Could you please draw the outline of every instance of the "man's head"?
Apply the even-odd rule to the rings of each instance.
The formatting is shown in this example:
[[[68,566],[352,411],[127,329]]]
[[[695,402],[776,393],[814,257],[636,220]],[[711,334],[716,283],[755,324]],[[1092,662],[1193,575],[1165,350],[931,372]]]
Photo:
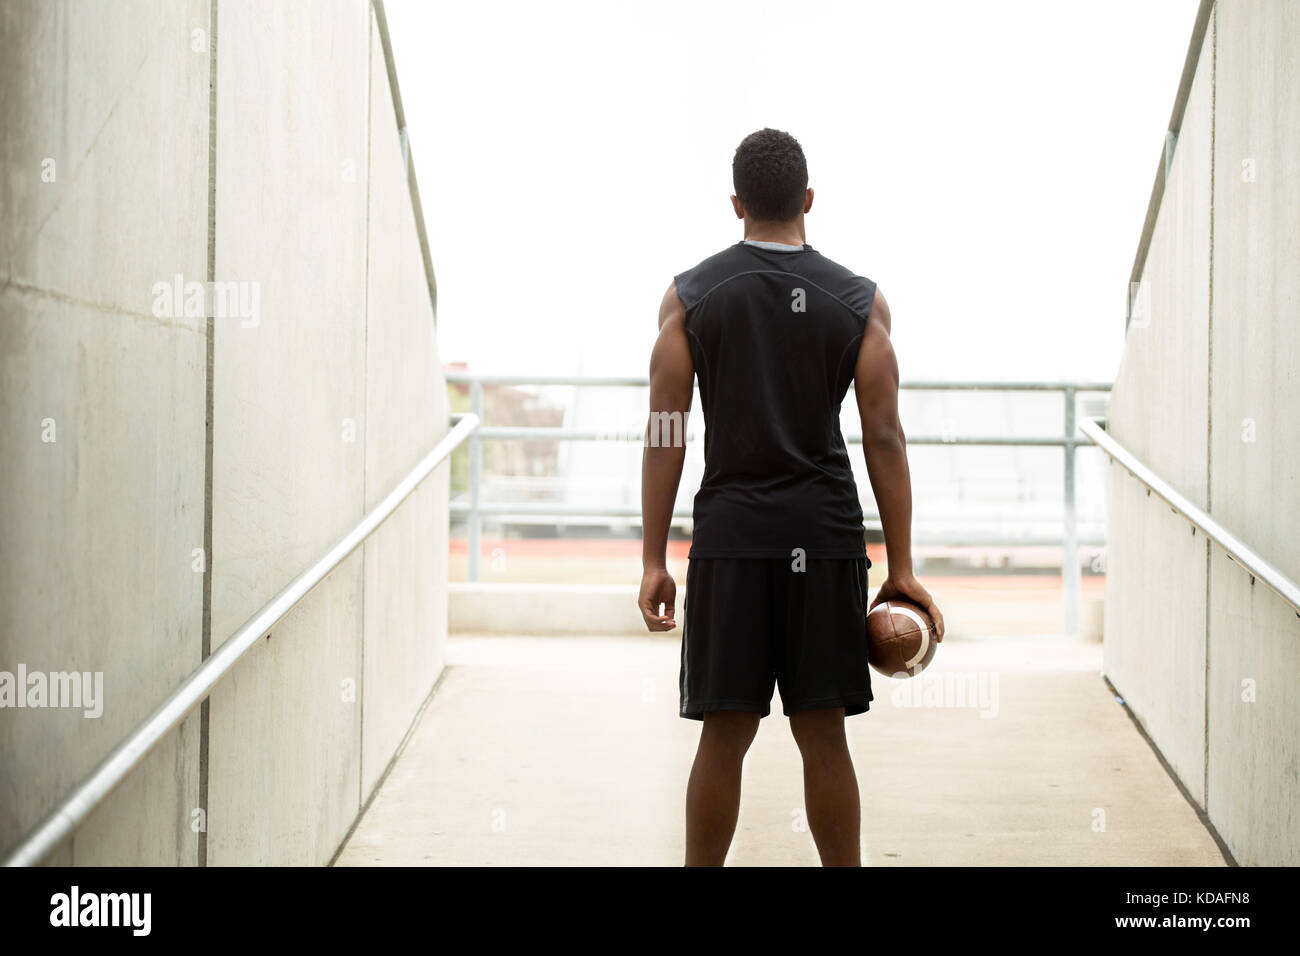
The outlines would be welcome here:
[[[797,219],[811,207],[812,191],[807,188],[808,180],[807,164],[800,143],[787,133],[769,128],[765,128],[746,136],[737,149],[733,159],[733,182],[735,193],[732,199],[737,216],[760,222],[789,222]]]

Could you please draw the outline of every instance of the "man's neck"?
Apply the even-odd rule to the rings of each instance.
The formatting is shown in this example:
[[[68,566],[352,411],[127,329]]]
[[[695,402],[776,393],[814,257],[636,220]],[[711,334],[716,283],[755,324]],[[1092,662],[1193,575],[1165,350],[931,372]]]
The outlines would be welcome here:
[[[743,239],[753,241],[782,243],[788,245],[806,245],[806,236],[802,219],[786,223],[759,222],[745,222]]]

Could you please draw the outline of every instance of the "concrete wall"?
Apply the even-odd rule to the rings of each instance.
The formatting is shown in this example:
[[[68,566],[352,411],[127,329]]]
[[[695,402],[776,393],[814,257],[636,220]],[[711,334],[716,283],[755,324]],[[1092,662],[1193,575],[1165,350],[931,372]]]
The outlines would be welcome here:
[[[1115,437],[1186,496],[1204,508],[1206,501],[1210,231],[1211,66],[1213,37],[1210,29],[1201,52],[1164,192],[1108,412],[1108,427]],[[1120,466],[1107,467],[1110,494],[1104,638],[1105,671],[1197,800],[1203,799],[1205,654],[1205,537],[1196,535]]]
[[[207,2],[152,2],[110,7],[30,1],[0,5],[0,270],[0,670],[103,672],[103,714],[88,720],[78,709],[0,709],[0,847],[10,846],[200,662],[203,576],[191,570],[191,550],[204,544],[206,326],[203,319],[154,316],[152,285],[177,273],[203,277],[206,252],[209,57],[191,51],[189,30],[209,24]],[[194,863],[197,840],[188,827],[188,809],[198,805],[198,722],[189,719],[54,859],[62,863]]]
[[[573,585],[484,582],[454,582],[449,585],[449,625],[453,633],[516,635],[520,634],[556,636],[583,634],[642,636],[648,632],[637,605],[638,589],[622,585]],[[683,608],[686,591],[682,576],[678,575],[677,608]]]
[[[206,2],[116,4],[112,9],[33,1],[4,5],[0,77],[2,219],[0,510],[0,670],[104,670],[107,705],[98,721],[57,710],[0,710],[0,851],[12,844],[201,661],[206,639],[214,648],[352,526],[445,434],[447,412],[428,293],[381,47],[369,3],[354,0],[294,4],[223,0],[215,18]],[[446,629],[446,472],[436,475],[249,654],[210,699],[206,719],[196,712],[59,852],[56,863],[322,863],[329,860],[439,675]],[[162,319],[151,313],[154,282],[206,279],[256,288],[258,314]],[[209,521],[212,547],[200,572],[192,566]],[[40,181],[46,156],[58,161],[56,183]],[[57,422],[57,443],[40,441],[45,417]],[[210,578],[210,624],[205,630],[205,577]],[[206,833],[192,825],[198,808],[206,812]]]
[[[449,413],[447,391],[438,357],[433,317],[399,141],[392,133],[394,108],[379,37],[372,33],[370,57],[370,169],[367,334],[366,338],[365,483],[366,509],[373,508],[444,434]],[[448,622],[447,587],[449,463],[445,463],[365,544],[365,596],[364,715],[361,774],[363,795],[373,790],[442,669]]]
[[[1286,0],[1219,3],[1216,84],[1210,482],[1211,513],[1293,580],[1300,580],[1300,301],[1300,5]],[[1300,673],[1300,620],[1289,606],[1216,550],[1210,564],[1209,745],[1209,814],[1228,843],[1245,863],[1300,864]]]
[[[212,642],[215,647],[362,517],[365,447],[366,173],[369,54],[368,9],[349,0],[296,4],[222,0],[217,26],[216,277],[260,284],[261,322],[251,329],[234,320],[215,321]],[[212,864],[322,862],[330,857],[356,814],[359,797],[360,696],[345,701],[341,683],[359,678],[361,664],[362,556],[356,553],[318,587],[211,698],[208,861]],[[350,182],[343,174],[348,159],[357,169]],[[353,441],[345,441],[348,419],[355,422]]]
[[[1300,210],[1300,6],[1285,0],[1217,3],[1196,74],[1142,279],[1149,292],[1151,325],[1131,324],[1111,406],[1109,427],[1115,437],[1292,579],[1300,579],[1300,497],[1300,323],[1300,276],[1296,256]],[[1104,668],[1240,863],[1300,864],[1300,705],[1292,690],[1300,676],[1300,621],[1295,612],[1119,469],[1112,464]]]

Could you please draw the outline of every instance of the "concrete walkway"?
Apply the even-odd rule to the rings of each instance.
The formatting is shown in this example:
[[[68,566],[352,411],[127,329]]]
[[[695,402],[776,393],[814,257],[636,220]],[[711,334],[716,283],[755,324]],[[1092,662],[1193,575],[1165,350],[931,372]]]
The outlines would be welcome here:
[[[677,717],[678,638],[452,638],[448,670],[404,751],[339,857],[338,865],[681,865],[684,789],[700,725]],[[864,862],[870,865],[1222,865],[1217,846],[1099,676],[1100,645],[1045,638],[949,639],[929,672],[910,682],[876,679],[872,712],[849,720],[849,734],[862,789]],[[730,865],[817,865],[816,853],[803,821],[800,762],[777,699],[747,758],[741,816]]]

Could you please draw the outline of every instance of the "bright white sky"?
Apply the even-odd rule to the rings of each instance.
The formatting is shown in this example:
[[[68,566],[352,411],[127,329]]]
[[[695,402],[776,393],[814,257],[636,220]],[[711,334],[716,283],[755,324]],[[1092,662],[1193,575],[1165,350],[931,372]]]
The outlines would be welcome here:
[[[904,379],[1112,379],[1120,357],[1127,283],[1196,11],[1197,0],[1041,0],[818,2],[464,3],[388,0],[387,9],[438,283],[440,356],[479,371],[558,374],[645,374],[659,301],[673,275],[742,236],[729,207],[731,156],[744,134],[767,125],[790,131],[804,146],[817,199],[807,221],[808,241],[824,254],[877,281],[891,304],[896,349]]]

